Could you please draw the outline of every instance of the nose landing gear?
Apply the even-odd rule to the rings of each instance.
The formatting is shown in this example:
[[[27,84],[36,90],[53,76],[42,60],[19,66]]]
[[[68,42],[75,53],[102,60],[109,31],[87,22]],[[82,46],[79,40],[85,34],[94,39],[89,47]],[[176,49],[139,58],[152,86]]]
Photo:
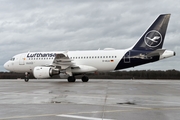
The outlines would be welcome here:
[[[25,72],[25,76],[24,81],[27,82],[29,81],[29,73],[27,72]]]

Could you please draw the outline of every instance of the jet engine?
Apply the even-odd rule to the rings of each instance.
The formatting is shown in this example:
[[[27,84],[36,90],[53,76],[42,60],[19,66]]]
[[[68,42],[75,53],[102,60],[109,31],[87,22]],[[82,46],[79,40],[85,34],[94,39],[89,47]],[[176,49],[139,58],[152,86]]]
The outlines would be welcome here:
[[[38,79],[49,78],[53,76],[54,75],[59,75],[60,74],[60,70],[59,69],[55,69],[50,67],[44,67],[38,66],[34,68],[33,73],[34,77]]]

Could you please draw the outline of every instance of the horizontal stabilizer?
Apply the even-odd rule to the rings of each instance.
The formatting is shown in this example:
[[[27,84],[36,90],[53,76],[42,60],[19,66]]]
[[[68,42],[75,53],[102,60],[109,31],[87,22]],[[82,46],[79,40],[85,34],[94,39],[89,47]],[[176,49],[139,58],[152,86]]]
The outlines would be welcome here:
[[[158,49],[154,51],[147,54],[147,57],[151,57],[155,56],[162,55],[166,49]]]

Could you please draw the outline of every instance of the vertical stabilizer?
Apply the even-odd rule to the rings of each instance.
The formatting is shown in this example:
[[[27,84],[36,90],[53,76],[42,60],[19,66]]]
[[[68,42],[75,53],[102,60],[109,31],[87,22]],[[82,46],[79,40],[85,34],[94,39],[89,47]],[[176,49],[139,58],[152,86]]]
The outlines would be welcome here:
[[[165,37],[166,32],[170,16],[170,14],[163,14],[159,16],[154,22],[140,38],[136,44],[134,45],[132,49],[137,50],[153,50],[160,49],[162,48]]]

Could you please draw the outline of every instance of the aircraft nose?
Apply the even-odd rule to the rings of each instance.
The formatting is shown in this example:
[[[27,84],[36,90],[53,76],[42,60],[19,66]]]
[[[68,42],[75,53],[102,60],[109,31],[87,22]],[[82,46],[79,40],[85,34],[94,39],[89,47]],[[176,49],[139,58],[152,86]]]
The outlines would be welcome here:
[[[7,70],[9,70],[9,63],[7,62],[4,64],[4,68]]]

